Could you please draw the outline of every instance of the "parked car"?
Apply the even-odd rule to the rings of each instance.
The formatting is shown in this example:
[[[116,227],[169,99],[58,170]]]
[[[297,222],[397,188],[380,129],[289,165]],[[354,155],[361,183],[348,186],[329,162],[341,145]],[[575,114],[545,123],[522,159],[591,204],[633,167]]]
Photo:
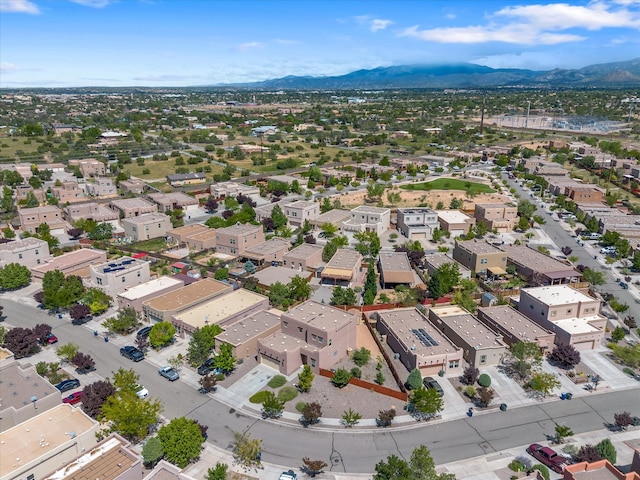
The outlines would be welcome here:
[[[149,395],[149,393],[147,389],[143,386],[137,385],[136,392],[136,394],[139,398],[144,399],[148,397]]]
[[[72,322],[73,325],[82,325],[90,321],[92,317],[91,316],[88,316],[77,319],[73,319]]]
[[[170,381],[175,381],[179,379],[179,373],[173,368],[169,366],[166,366],[159,368],[158,373],[162,376]]]
[[[147,326],[145,327],[144,327],[137,332],[137,337],[140,338],[148,337],[150,332],[153,327],[151,326]]]
[[[432,377],[425,377],[423,380],[423,384],[425,388],[430,389],[435,389],[441,397],[445,394],[442,388],[438,382]]]
[[[622,289],[628,289],[628,284],[625,282],[621,281],[619,284]]]
[[[54,334],[50,332],[45,336],[44,341],[48,344],[53,344],[58,342],[58,338]]]
[[[616,252],[616,247],[612,246],[609,246],[601,248],[600,253],[603,254],[609,255],[610,254],[615,254]]]
[[[120,354],[133,361],[136,362],[142,361],[144,358],[144,353],[140,350],[133,346],[125,346],[120,349]]]
[[[214,358],[208,358],[203,364],[198,367],[197,372],[198,374],[202,376],[206,375],[211,372],[214,368],[214,364],[215,362]]]
[[[68,379],[62,381],[56,385],[56,387],[59,391],[63,392],[76,388],[80,386],[80,381],[77,379]]]
[[[542,445],[533,443],[528,447],[527,452],[542,463],[550,468],[557,473],[562,473],[564,466],[569,460],[565,457],[560,455],[551,448],[542,446]]]
[[[279,480],[295,480],[298,478],[297,477],[296,473],[292,470],[287,470],[289,471],[282,472],[280,475]]]
[[[62,402],[64,403],[73,405],[78,403],[82,401],[83,391],[77,391],[64,398],[63,398]]]

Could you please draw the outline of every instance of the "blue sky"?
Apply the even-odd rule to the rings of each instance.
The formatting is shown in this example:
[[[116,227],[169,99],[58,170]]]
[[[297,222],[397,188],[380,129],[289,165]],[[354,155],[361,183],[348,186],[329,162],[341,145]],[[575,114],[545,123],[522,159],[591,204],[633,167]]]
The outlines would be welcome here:
[[[387,0],[383,1],[317,0],[225,0],[0,0],[0,87],[121,86],[183,86],[256,81],[290,75],[341,75],[355,70],[395,65],[468,62],[491,66],[543,70],[555,68],[577,68],[596,63],[622,61],[640,57],[640,0],[567,1],[563,3],[492,0]]]

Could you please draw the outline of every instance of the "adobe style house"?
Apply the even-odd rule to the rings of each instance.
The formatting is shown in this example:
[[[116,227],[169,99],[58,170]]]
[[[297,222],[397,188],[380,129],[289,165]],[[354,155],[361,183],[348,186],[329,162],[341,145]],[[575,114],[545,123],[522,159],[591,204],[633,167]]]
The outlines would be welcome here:
[[[234,225],[224,228],[216,229],[216,246],[217,252],[237,256],[242,254],[246,249],[257,245],[265,241],[263,229],[261,225],[256,225],[247,224],[243,225]]]
[[[388,230],[390,225],[390,209],[365,205],[361,205],[351,210],[351,217],[342,224],[345,230],[356,232],[373,231],[379,235]]]
[[[281,331],[265,338],[258,340],[258,357],[260,362],[273,368],[285,375],[290,375],[304,365],[309,365],[315,373],[319,373],[319,369],[328,369],[347,356],[348,352],[356,348],[356,330],[359,320],[359,316],[330,306],[311,301],[307,301],[281,314]]]
[[[440,225],[440,229],[450,233],[452,237],[455,237],[467,234],[471,228],[475,225],[475,218],[470,217],[460,210],[437,210],[438,217],[438,221]]]
[[[283,257],[282,262],[284,267],[295,269],[302,272],[307,271],[315,272],[318,267],[322,264],[322,255],[323,247],[319,245],[304,243],[299,246],[287,252]]]
[[[301,200],[286,204],[283,207],[284,214],[286,215],[290,225],[298,227],[303,225],[306,220],[314,220],[320,213],[320,205],[317,203],[308,201]]]
[[[215,248],[216,246],[216,230],[208,227],[202,224],[194,224],[172,229],[167,232],[167,239],[180,245],[185,246],[191,250],[198,251]]]
[[[38,226],[43,223],[48,224],[52,233],[56,230],[64,230],[67,226],[62,217],[62,212],[57,206],[42,206],[44,207],[28,208],[22,208],[18,210],[22,232],[35,233]]]
[[[415,208],[398,208],[397,213],[397,229],[407,238],[411,240],[422,239],[431,240],[433,230],[440,227],[438,220],[438,216],[436,212],[428,208],[417,207]]]
[[[16,263],[30,268],[47,261],[50,257],[49,247],[47,242],[33,237],[29,237],[21,240],[17,240],[6,243],[0,244],[0,268],[10,263]]]
[[[278,263],[282,262],[284,255],[288,252],[291,245],[289,240],[277,237],[274,237],[260,244],[245,249],[242,255],[245,258],[252,261],[254,264],[261,265],[265,263],[270,263],[274,262]]]
[[[161,213],[149,213],[138,216],[122,219],[121,223],[124,230],[125,236],[130,238],[134,241],[139,241],[148,240],[154,238],[164,237],[172,226],[170,217]]]
[[[226,181],[228,182],[223,182],[213,183],[210,187],[210,194],[216,198],[236,197],[241,194],[246,196],[259,195],[260,191],[259,187],[246,185],[238,182]]]
[[[478,307],[477,318],[492,330],[501,334],[505,343],[511,346],[518,342],[527,342],[536,343],[541,350],[546,351],[552,351],[555,340],[555,334],[545,329],[509,305],[494,305],[496,306],[482,307]]]
[[[118,194],[117,189],[112,179],[104,177],[106,178],[97,178],[94,183],[86,183],[86,189],[88,194],[94,197],[103,197],[114,196]]]
[[[135,217],[149,213],[157,213],[157,206],[154,204],[141,198],[129,198],[127,199],[122,199],[112,200],[109,205],[113,210],[118,212],[122,219]]]
[[[559,260],[554,258],[528,246],[522,245],[502,245],[501,249],[507,253],[507,266],[514,265],[517,273],[530,281],[536,277],[541,281],[536,285],[551,285],[577,282],[580,278],[580,273],[568,262]]]
[[[198,201],[192,196],[179,192],[172,192],[170,193],[151,193],[147,195],[148,199],[157,205],[158,211],[164,213],[177,209],[192,210],[198,206]]]
[[[490,232],[495,230],[499,233],[504,233],[511,232],[517,222],[518,217],[517,212],[517,207],[513,205],[501,204],[476,204],[474,214],[477,223],[483,223]]]
[[[568,186],[566,196],[577,204],[586,203],[599,203],[604,201],[605,196],[605,192],[602,188],[595,185],[582,185],[569,187]]]
[[[470,270],[478,274],[504,275],[506,272],[507,258],[507,254],[503,251],[485,241],[475,239],[466,241],[456,240],[455,246],[453,252],[453,258]]]
[[[69,202],[70,203],[84,200],[84,193],[82,189],[80,189],[78,183],[74,181],[67,181],[69,182],[64,182],[59,186],[55,186],[51,188],[54,197],[62,204]]]
[[[42,279],[47,271],[60,270],[65,276],[72,275],[77,275],[83,277],[89,275],[89,268],[91,264],[104,263],[107,259],[107,251],[88,248],[81,249],[72,251],[59,256],[50,258],[49,260],[31,268],[33,278],[38,279]]]
[[[84,178],[105,176],[106,172],[106,168],[104,163],[96,159],[72,159],[68,162],[70,167],[77,166],[80,170],[81,173]]]
[[[378,268],[380,275],[380,283],[384,289],[390,288],[394,288],[399,285],[412,286],[416,285],[414,272],[410,264],[408,256],[406,252],[380,252],[378,260]]]
[[[145,190],[145,184],[143,180],[137,179],[131,179],[127,180],[119,181],[119,186],[123,194],[130,193],[136,195],[141,195]]]
[[[339,248],[321,272],[321,278],[336,285],[340,282],[347,285],[356,280],[360,271],[362,266],[363,258],[361,254],[354,250],[343,248]]]
[[[247,358],[255,356],[258,348],[258,341],[274,334],[280,330],[281,320],[279,310],[271,309],[273,310],[261,310],[249,315],[245,316],[239,321],[230,325],[220,334],[216,336],[216,345],[223,343],[231,345],[232,349],[232,354],[237,358]]]
[[[21,185],[15,185],[16,201],[19,205],[21,201],[25,201],[30,193],[34,193],[33,194],[41,205],[45,200],[45,191],[41,189],[35,189],[30,185],[25,184]]]
[[[90,266],[90,280],[87,282],[89,286],[99,288],[109,295],[114,297],[128,288],[144,283],[150,280],[149,262],[128,257],[122,257],[116,260],[110,260],[101,264],[95,264]]]
[[[148,281],[138,285],[127,288],[118,294],[116,299],[119,308],[132,308],[141,314],[143,303],[157,297],[165,295],[178,289],[184,287],[184,281],[173,277],[163,276]]]
[[[112,222],[116,223],[119,218],[119,213],[102,204],[95,202],[87,202],[83,203],[71,204],[63,209],[63,216],[68,222],[73,223],[81,219],[93,220],[99,223],[108,222]]]

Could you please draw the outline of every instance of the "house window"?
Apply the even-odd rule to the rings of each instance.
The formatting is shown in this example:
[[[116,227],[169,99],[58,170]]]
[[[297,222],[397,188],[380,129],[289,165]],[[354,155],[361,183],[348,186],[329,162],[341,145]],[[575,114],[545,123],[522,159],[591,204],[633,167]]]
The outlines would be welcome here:
[[[97,281],[98,285],[102,285],[102,278],[97,278]]]
[[[480,360],[480,364],[482,365],[486,364],[486,355],[481,355]]]
[[[125,283],[125,278],[123,275],[122,279],[122,283]]]
[[[323,337],[318,336],[317,339],[319,343],[323,343],[324,341]]]
[[[35,480],[35,475],[33,474],[31,474],[27,476],[27,480]]]
[[[39,250],[35,250],[35,254],[38,255],[39,254]]]
[[[281,322],[283,323],[283,327],[286,327],[284,328],[288,327],[288,322],[286,321]]]
[[[566,314],[570,314],[572,313],[572,309],[570,308],[566,310]]]
[[[138,278],[139,277],[141,277],[141,273],[139,270],[137,273]]]
[[[454,368],[458,368],[459,366],[459,360],[449,361],[449,367],[450,369]]]
[[[328,345],[332,345],[332,339],[329,339],[329,341]]]
[[[480,264],[486,264],[488,263],[488,259],[484,258],[486,259],[481,259]]]
[[[298,327],[298,332],[301,333],[303,332],[303,327]]]
[[[316,365],[316,360],[312,358],[311,360],[310,358],[311,363],[311,367],[315,367]]]
[[[39,265],[41,263],[40,259],[37,259],[37,264]]]
[[[19,259],[22,259],[23,257],[24,256],[20,253],[19,255]]]
[[[313,334],[312,335],[312,340],[314,340],[314,341],[318,339],[317,335]]]
[[[557,312],[556,310],[552,310],[554,311],[550,311],[550,315],[551,317],[555,317]]]

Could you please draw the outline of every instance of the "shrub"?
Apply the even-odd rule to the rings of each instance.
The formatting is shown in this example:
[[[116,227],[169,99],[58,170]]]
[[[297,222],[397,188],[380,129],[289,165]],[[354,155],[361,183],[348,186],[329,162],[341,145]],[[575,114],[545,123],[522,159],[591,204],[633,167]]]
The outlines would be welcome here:
[[[350,370],[351,377],[354,377],[360,379],[362,375],[362,372],[360,368],[356,367],[355,367]]]
[[[470,398],[472,399],[475,397],[477,392],[476,391],[475,387],[474,387],[470,385],[466,387],[465,391],[465,395]]]
[[[491,384],[491,379],[489,375],[485,373],[486,374],[481,374],[478,378],[478,384],[483,387],[489,387]]]
[[[549,480],[550,478],[550,474],[549,469],[544,465],[540,464],[536,464],[531,467],[531,471],[538,470],[542,476],[545,480]]]
[[[278,399],[282,400],[286,402],[290,401],[297,397],[298,393],[297,389],[295,387],[289,386],[285,386],[287,387],[284,387],[279,391],[277,395]]]
[[[628,367],[624,367],[626,368],[623,368],[623,372],[633,377],[635,377],[635,371]]]
[[[422,387],[422,376],[421,372],[417,369],[413,369],[410,373],[405,384],[409,390],[416,390]]]
[[[360,367],[366,364],[369,360],[371,356],[371,352],[364,347],[352,353],[352,358],[355,364]]]
[[[262,404],[268,397],[270,392],[268,391],[259,391],[250,397],[249,400],[251,403],[258,404]]]
[[[296,403],[295,408],[298,412],[302,413],[302,412],[307,405],[307,402],[301,402],[303,401]]]
[[[286,384],[287,381],[285,377],[281,375],[277,375],[273,377],[272,377],[268,383],[268,386],[272,388],[277,388],[281,387]]]
[[[474,385],[478,378],[480,374],[479,369],[471,365],[466,367],[461,378],[461,382],[467,385]]]
[[[515,472],[519,472],[524,470],[524,466],[516,459],[515,459],[509,463],[508,466],[509,469]]]
[[[335,387],[341,388],[345,387],[349,382],[351,376],[350,372],[343,368],[339,368],[334,374],[331,381]]]

